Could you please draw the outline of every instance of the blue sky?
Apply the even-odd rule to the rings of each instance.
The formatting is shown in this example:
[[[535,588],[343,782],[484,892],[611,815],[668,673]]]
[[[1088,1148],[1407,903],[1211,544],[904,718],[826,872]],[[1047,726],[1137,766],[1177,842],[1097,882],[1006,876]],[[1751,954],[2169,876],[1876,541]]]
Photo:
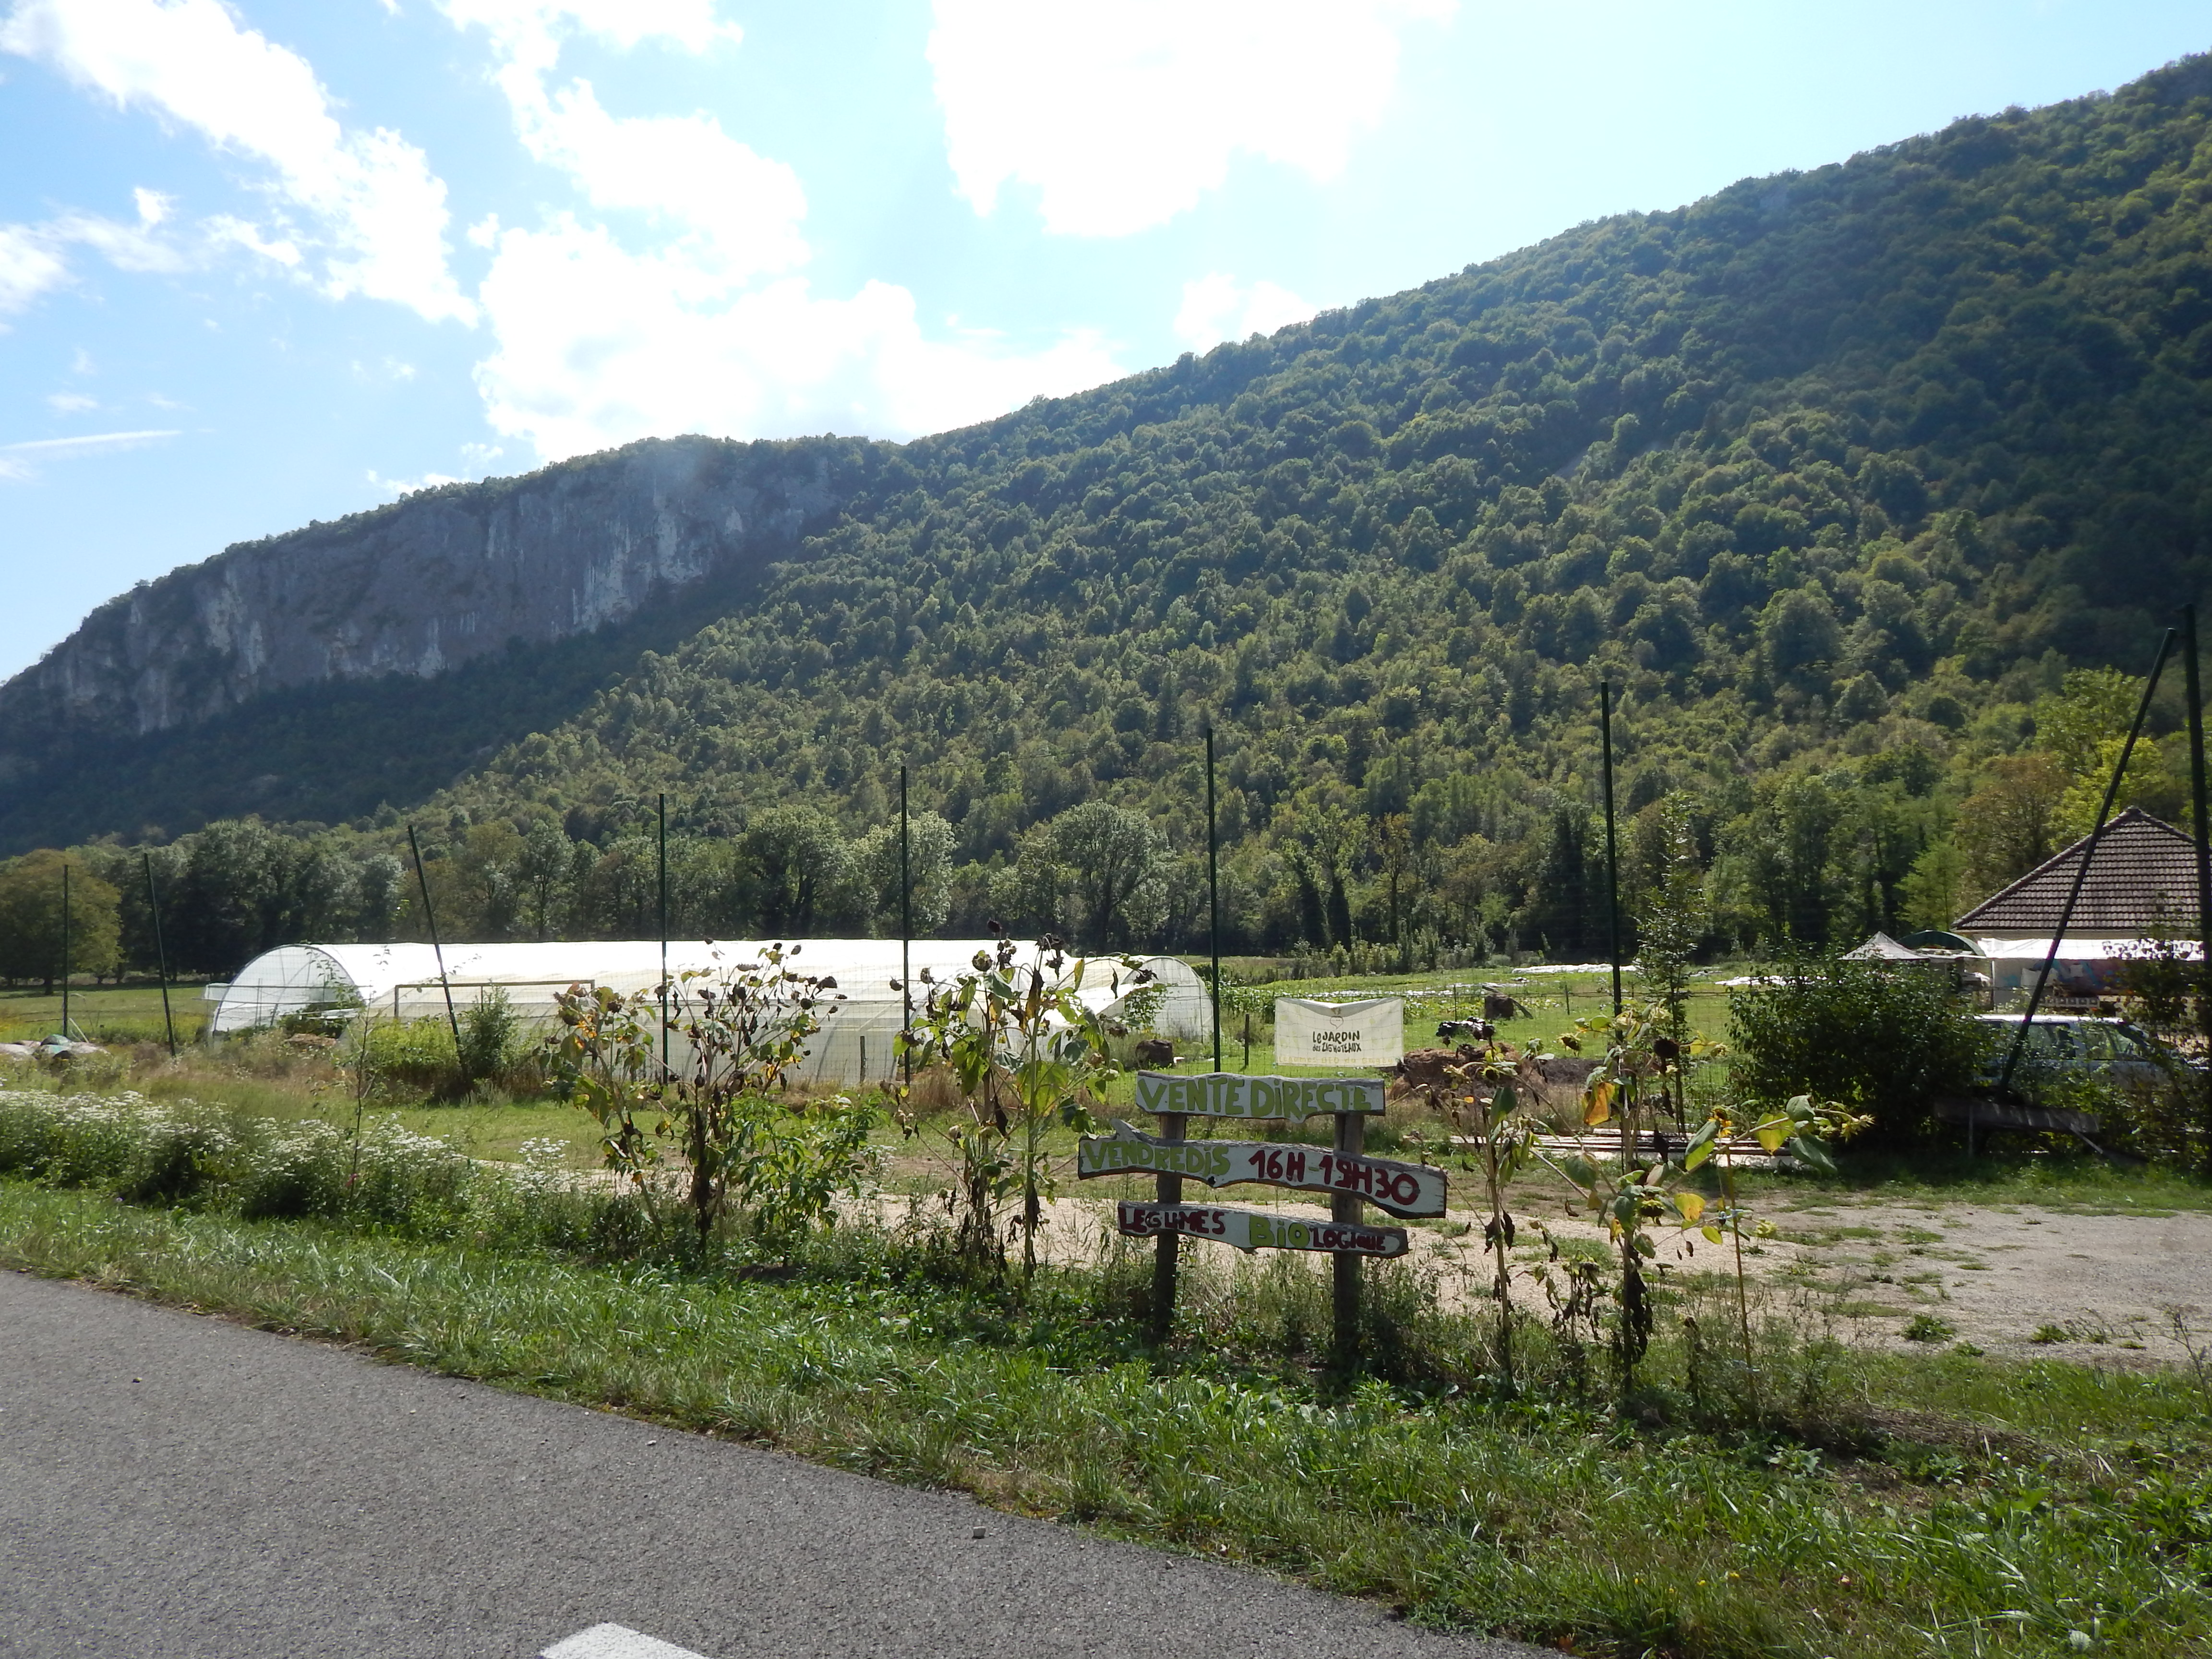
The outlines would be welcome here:
[[[379,504],[422,482],[507,473],[653,434],[912,435],[975,420],[1336,305],[1405,288],[1609,212],[1677,206],[1744,176],[1822,163],[1973,113],[2109,88],[2212,41],[2212,5],[2118,1],[1484,4],[1481,0],[0,0],[0,676],[27,665],[103,599],[228,544]]]

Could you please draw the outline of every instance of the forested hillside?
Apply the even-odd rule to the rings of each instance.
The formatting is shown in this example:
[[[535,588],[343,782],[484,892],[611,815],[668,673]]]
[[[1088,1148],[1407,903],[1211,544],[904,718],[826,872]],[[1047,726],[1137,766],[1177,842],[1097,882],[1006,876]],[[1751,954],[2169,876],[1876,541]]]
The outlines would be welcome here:
[[[883,925],[883,839],[902,763],[927,828],[936,917],[1182,942],[1198,927],[1201,728],[1218,730],[1229,921],[1239,946],[1597,949],[1596,686],[1613,681],[1633,905],[1669,871],[1695,872],[1712,943],[1826,938],[1944,919],[2051,849],[2090,810],[2087,786],[2176,606],[2205,592],[2212,489],[2212,63],[2193,58],[2109,96],[1974,120],[1813,173],[1746,182],[1688,209],[1600,222],[1461,275],[975,428],[869,453],[858,495],[754,597],[424,802],[401,801],[324,836],[223,830],[349,869],[388,855],[399,815],[417,813],[460,926],[487,933],[638,931],[646,813],[668,793],[684,932],[760,933]],[[357,889],[316,927],[406,928],[396,896],[362,901]],[[2130,793],[2171,817],[2180,795],[2154,750]]]

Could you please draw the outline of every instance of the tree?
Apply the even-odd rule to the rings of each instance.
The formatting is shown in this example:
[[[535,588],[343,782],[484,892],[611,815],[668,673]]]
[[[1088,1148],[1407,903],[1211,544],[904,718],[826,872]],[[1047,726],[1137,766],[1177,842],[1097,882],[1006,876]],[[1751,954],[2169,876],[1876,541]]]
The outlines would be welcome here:
[[[950,823],[936,812],[921,812],[909,815],[907,859],[911,890],[911,922],[916,936],[935,933],[945,925],[950,908],[951,856],[957,838]],[[902,921],[899,826],[895,818],[863,836],[854,846],[852,865],[860,924],[883,934],[896,934]]]
[[[1659,804],[1660,860],[1656,877],[1638,914],[1638,951],[1635,968],[1645,993],[1661,1013],[1661,1027],[1675,1048],[1665,1059],[1676,1066],[1691,1037],[1687,1010],[1691,971],[1697,950],[1707,927],[1705,886],[1696,838],[1686,806],[1679,796],[1669,796]],[[1678,1090],[1674,1103],[1678,1121],[1683,1118],[1684,1106]]]
[[[1385,817],[1376,824],[1374,835],[1377,859],[1387,890],[1390,941],[1400,949],[1401,970],[1411,964],[1406,957],[1401,890],[1413,866],[1413,844],[1408,817],[1402,812]]]
[[[212,822],[194,836],[173,892],[164,896],[172,915],[167,941],[178,966],[185,972],[229,974],[264,951],[286,942],[286,893],[294,845],[254,818]]]
[[[2064,674],[2060,690],[2039,698],[2033,708],[2037,747],[2051,754],[2070,775],[2078,778],[2098,769],[2100,752],[2108,740],[2125,737],[2141,696],[2141,680],[2111,668],[2075,669]]]
[[[2185,824],[2189,816],[2189,782],[2185,772],[2179,775],[2170,768],[2162,745],[2146,734],[2137,739],[2112,804],[2115,813],[2132,805],[2166,821]],[[2062,797],[2057,811],[2057,836],[2064,843],[2090,835],[2126,742],[2124,733],[2105,738]]]
[[[119,896],[117,889],[53,849],[40,849],[0,867],[0,978],[12,981],[36,979],[50,994],[64,967],[64,868],[69,866],[67,963],[70,972],[103,975],[115,970],[119,962]]]
[[[1977,897],[1985,897],[2045,861],[2057,851],[2062,805],[2071,780],[2057,757],[2046,751],[2033,750],[1990,761],[1983,784],[1960,805],[1956,837],[1965,859],[1967,890]]]
[[[1078,939],[1101,947],[1149,933],[1157,921],[1163,900],[1163,849],[1149,822],[1139,813],[1096,800],[1074,807],[1051,821],[1052,859],[1065,875]]]
[[[514,873],[520,890],[521,908],[532,938],[540,941],[550,939],[571,864],[572,843],[562,828],[549,818],[534,823],[524,839]]]
[[[811,937],[819,927],[838,916],[846,900],[850,872],[849,849],[834,822],[816,807],[794,805],[772,808],[755,815],[739,839],[738,848],[750,914],[760,937],[783,939]]]
[[[1929,842],[1916,859],[1901,890],[1903,901],[1902,921],[1912,929],[1948,930],[1967,907],[1963,899],[1966,874],[1966,860],[1954,842],[1948,838]]]

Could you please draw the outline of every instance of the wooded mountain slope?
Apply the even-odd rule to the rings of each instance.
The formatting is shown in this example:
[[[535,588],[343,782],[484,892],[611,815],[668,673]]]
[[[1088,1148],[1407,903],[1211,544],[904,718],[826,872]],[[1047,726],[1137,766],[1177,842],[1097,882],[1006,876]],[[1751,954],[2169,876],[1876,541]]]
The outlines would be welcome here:
[[[1814,937],[1943,911],[2057,833],[2063,797],[2101,752],[2115,682],[2062,684],[2069,666],[2144,666],[2177,605],[2205,592],[2212,512],[2212,64],[2194,58],[2109,95],[1971,121],[1811,173],[1745,182],[1685,210],[1604,220],[1452,277],[954,434],[842,450],[854,490],[841,517],[746,601],[456,782],[434,802],[440,839],[501,822],[518,840],[541,822],[605,851],[665,789],[680,835],[732,835],[764,808],[813,805],[848,835],[883,823],[905,762],[915,801],[951,825],[951,862],[1012,865],[1032,827],[1092,798],[1135,808],[1183,855],[1203,842],[1199,729],[1217,724],[1237,937],[1257,945],[1405,932],[1588,950],[1598,937],[1588,878],[1599,681],[1617,685],[1623,812],[1647,817],[1673,795],[1693,830],[1717,934]],[[1996,852],[1957,801],[1988,789],[2026,791],[2031,826]],[[1038,888],[956,874],[954,908],[1029,903]],[[1187,881],[1171,882],[1143,931],[1168,938],[1193,926]],[[2039,697],[2075,745],[2033,780]]]

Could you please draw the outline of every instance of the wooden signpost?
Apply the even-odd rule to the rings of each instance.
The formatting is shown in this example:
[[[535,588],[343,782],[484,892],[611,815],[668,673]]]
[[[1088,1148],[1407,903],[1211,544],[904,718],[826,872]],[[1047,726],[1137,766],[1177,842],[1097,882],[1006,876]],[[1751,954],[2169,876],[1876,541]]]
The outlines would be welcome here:
[[[1405,1229],[1286,1218],[1257,1212],[1220,1206],[1122,1200],[1117,1206],[1117,1228],[1127,1236],[1145,1237],[1171,1233],[1214,1240],[1248,1252],[1265,1248],[1339,1252],[1388,1258],[1406,1254],[1409,1239]]]
[[[1442,1216],[1445,1209],[1446,1175],[1440,1170],[1364,1155],[1364,1119],[1384,1109],[1384,1088],[1380,1079],[1257,1077],[1218,1073],[1191,1077],[1141,1071],[1137,1076],[1137,1104],[1158,1119],[1161,1133],[1152,1137],[1116,1121],[1112,1135],[1084,1138],[1079,1148],[1079,1179],[1151,1170],[1157,1180],[1154,1202],[1123,1201],[1117,1206],[1116,1229],[1124,1235],[1157,1239],[1152,1307],[1156,1333],[1164,1338],[1171,1325],[1179,1237],[1212,1239],[1247,1251],[1265,1248],[1326,1251],[1334,1257],[1334,1363],[1348,1370],[1357,1357],[1361,1260],[1404,1255],[1410,1245],[1405,1228],[1366,1224],[1360,1211],[1366,1201],[1401,1217]],[[1183,1203],[1182,1188],[1186,1176],[1213,1187],[1248,1182],[1331,1194],[1331,1215],[1327,1224],[1219,1206]],[[1188,1115],[1278,1121],[1326,1114],[1335,1118],[1334,1144],[1327,1150],[1294,1144],[1184,1139]]]
[[[1304,1190],[1353,1194],[1397,1216],[1439,1218],[1445,1213],[1446,1182],[1443,1172],[1430,1167],[1364,1157],[1350,1158],[1310,1146],[1215,1140],[1170,1140],[1151,1137],[1117,1120],[1112,1136],[1085,1138],[1079,1149],[1078,1178],[1146,1171],[1171,1173],[1200,1181],[1211,1188],[1253,1182]]]

